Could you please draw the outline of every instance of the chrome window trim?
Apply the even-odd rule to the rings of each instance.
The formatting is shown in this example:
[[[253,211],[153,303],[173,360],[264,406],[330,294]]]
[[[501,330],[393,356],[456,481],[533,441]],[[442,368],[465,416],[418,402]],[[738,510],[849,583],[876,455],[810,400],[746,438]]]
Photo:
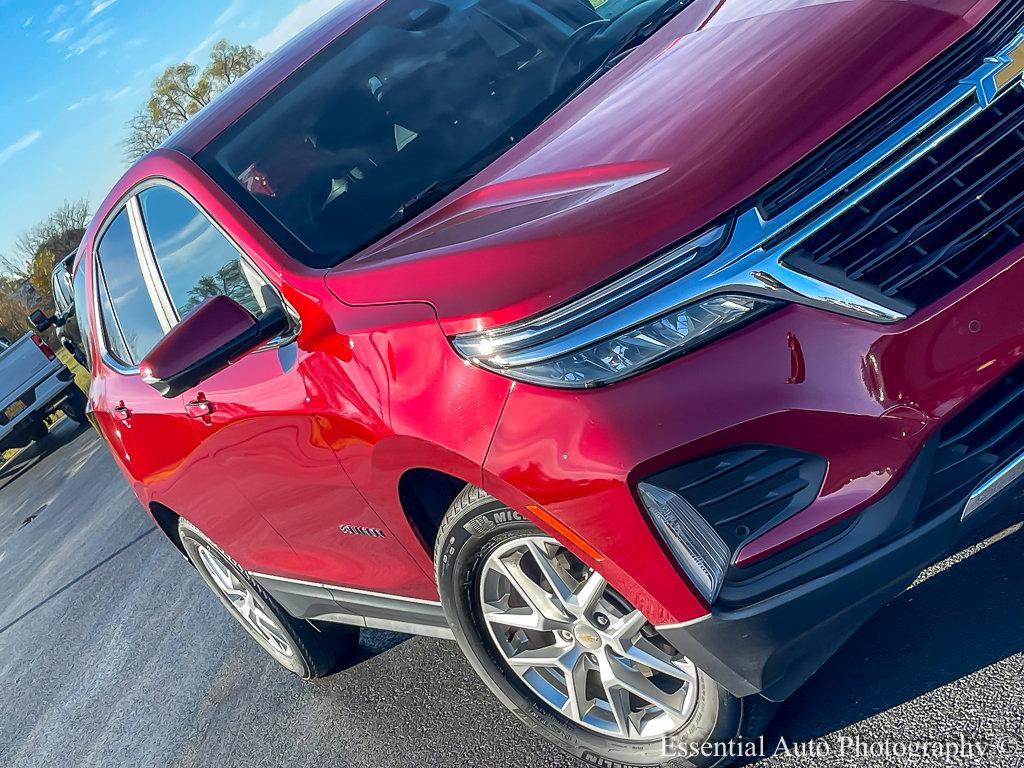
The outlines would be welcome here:
[[[97,255],[93,262],[94,301],[96,308],[100,331],[97,339],[100,350],[101,359],[106,366],[123,375],[133,375],[139,372],[138,367],[122,361],[115,357],[108,349],[106,339],[107,328],[100,310],[100,294],[101,290],[106,296],[106,301],[110,306],[116,329],[114,329],[121,339],[126,349],[128,348],[125,336],[118,316],[110,297],[102,267]]]
[[[560,330],[570,327],[573,314],[593,311],[608,303],[607,287],[615,286],[620,290],[634,290],[665,257],[657,257],[601,289],[516,323],[455,336],[451,341],[462,354],[474,361],[484,357],[500,358],[500,366],[509,368],[549,360],[585,348],[677,309],[720,294],[746,294],[814,308],[869,322],[891,324],[906,320],[912,311],[893,302],[889,305],[802,272],[782,262],[799,245],[908,168],[992,105],[1000,96],[1021,85],[1020,73],[1000,85],[999,79],[1014,62],[1014,55],[1024,44],[1024,31],[943,97],[894,132],[887,139],[772,219],[765,219],[755,203],[738,214],[726,245],[718,256],[680,278],[584,326],[558,335]],[[931,130],[930,139],[913,147],[913,140]]]
[[[94,314],[99,332],[96,337],[101,359],[104,365],[122,375],[130,376],[138,373],[138,367],[117,359],[108,349],[106,338],[108,330],[100,308],[100,290],[105,292],[116,326],[116,330],[127,350],[127,343],[116,311],[111,301],[98,251],[104,237],[111,224],[126,207],[126,201],[122,200],[112,208],[97,231],[90,254],[92,273],[90,291],[93,300]]]
[[[173,307],[165,280],[157,264],[143,219],[138,194],[129,198],[126,203],[132,235],[145,285],[165,335],[169,332],[179,320]]]
[[[301,321],[297,313],[287,302],[277,287],[239,244],[206,210],[191,193],[179,184],[163,177],[152,177],[137,184],[130,193],[136,200],[145,190],[160,186],[168,188],[181,196],[192,205],[238,254],[240,261],[277,294],[283,307],[293,321],[292,333],[275,338],[254,350],[256,352],[287,345],[296,339],[301,329]],[[145,217],[141,209],[141,203],[138,203],[140,227],[148,252],[153,260],[153,266],[159,276],[165,298],[173,319],[172,327],[181,320],[162,275],[157,258],[153,252],[145,224]]]
[[[111,223],[123,210],[127,211],[135,247],[148,293],[166,335],[181,319],[175,308],[150,242],[138,196],[147,189],[157,186],[167,186],[192,204],[236,251],[243,263],[277,294],[283,306],[293,321],[291,333],[275,338],[252,351],[257,352],[274,349],[289,344],[295,340],[301,331],[301,321],[298,314],[285,300],[280,291],[253,260],[192,195],[180,185],[163,177],[150,177],[132,186],[111,209],[97,230],[89,256],[92,268],[92,280],[89,289],[92,296],[94,313],[99,331],[97,342],[103,364],[121,375],[130,376],[139,374],[139,367],[118,361],[108,350],[104,335],[106,328],[99,310],[99,289],[106,290],[105,279],[101,287],[99,282],[102,270],[98,252],[99,246]],[[119,336],[124,339],[116,309],[113,313]]]

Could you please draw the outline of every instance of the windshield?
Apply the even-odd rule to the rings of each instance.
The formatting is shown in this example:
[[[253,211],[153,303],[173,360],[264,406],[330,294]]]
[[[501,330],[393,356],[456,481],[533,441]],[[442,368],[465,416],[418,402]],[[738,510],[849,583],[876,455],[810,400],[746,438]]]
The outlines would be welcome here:
[[[654,25],[687,4],[684,0],[458,0],[389,0],[293,75],[202,152],[196,160],[291,254],[311,267],[333,266],[404,222],[483,168],[534,128],[611,56],[652,31]]]

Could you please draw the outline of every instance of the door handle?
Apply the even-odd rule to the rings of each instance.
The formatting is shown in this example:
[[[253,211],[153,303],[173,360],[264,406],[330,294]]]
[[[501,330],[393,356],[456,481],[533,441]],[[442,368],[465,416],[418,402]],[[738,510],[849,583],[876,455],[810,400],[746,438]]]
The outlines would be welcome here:
[[[132,413],[130,409],[125,406],[123,402],[116,407],[112,409],[111,413],[116,420],[123,422],[127,422],[131,419]]]
[[[213,404],[204,399],[200,399],[187,403],[185,409],[188,416],[194,418],[204,418],[210,416],[213,411]]]

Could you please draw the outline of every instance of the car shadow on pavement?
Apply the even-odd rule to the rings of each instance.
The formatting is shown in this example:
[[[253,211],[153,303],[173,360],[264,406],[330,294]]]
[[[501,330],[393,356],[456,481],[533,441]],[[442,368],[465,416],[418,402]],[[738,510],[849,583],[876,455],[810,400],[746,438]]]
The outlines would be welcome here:
[[[777,744],[783,735],[789,744],[810,742],[910,701],[1024,650],[1024,553],[1024,532],[1020,523],[1024,516],[1019,502],[988,525],[982,527],[958,552],[963,558],[945,568],[928,571],[915,585],[886,605],[782,707],[768,729],[766,744]],[[967,551],[983,541],[977,551]]]
[[[119,556],[158,529],[154,527],[144,531],[99,561],[82,573],[36,603],[8,622],[0,626],[0,634],[2,634],[64,593]]]
[[[35,467],[40,461],[57,448],[73,439],[90,427],[88,423],[78,424],[65,419],[56,424],[43,440],[34,442],[17,453],[13,458],[0,464],[0,490],[2,490]]]
[[[360,633],[358,651],[343,665],[342,669],[347,669],[358,665],[374,657],[387,652],[407,641],[413,639],[414,636],[383,630],[363,628]]]

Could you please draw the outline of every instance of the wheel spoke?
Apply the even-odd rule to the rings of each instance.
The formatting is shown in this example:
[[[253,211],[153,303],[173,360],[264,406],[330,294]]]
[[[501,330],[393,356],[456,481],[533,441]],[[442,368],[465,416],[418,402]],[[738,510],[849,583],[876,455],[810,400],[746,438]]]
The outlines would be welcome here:
[[[485,605],[484,616],[489,623],[502,625],[508,627],[547,632],[556,631],[568,627],[570,622],[551,620],[538,611],[530,608],[503,610]]]
[[[578,722],[582,721],[591,707],[586,695],[586,686],[588,670],[585,653],[576,653],[570,661],[570,665],[565,669],[565,681],[567,692],[566,713]]]
[[[538,585],[524,572],[519,564],[500,559],[495,561],[494,567],[507,578],[511,586],[527,605],[530,613],[536,615],[530,623],[522,624],[520,609],[510,609],[502,614],[513,622],[499,621],[507,625],[549,631],[565,628],[571,623],[571,617]]]
[[[508,663],[515,668],[530,668],[547,667],[558,668],[562,666],[561,658],[566,654],[566,648],[552,645],[541,648],[525,650],[507,658]]]
[[[681,724],[686,719],[682,710],[682,704],[675,701],[679,696],[662,691],[652,681],[636,670],[626,666],[620,660],[613,658],[606,650],[605,655],[608,668],[606,672],[607,676],[614,681],[611,685],[621,688],[650,703],[665,713],[675,722]],[[606,681],[606,687],[610,684]]]
[[[569,612],[572,604],[573,590],[558,571],[555,565],[546,554],[542,545],[530,539],[527,543],[527,548],[553,592],[554,597],[564,612]]]
[[[593,571],[586,580],[575,595],[575,601],[582,615],[588,613],[595,607],[602,596],[607,585],[606,580],[598,572]]]
[[[626,649],[631,645],[633,640],[647,622],[643,614],[638,610],[633,610],[632,612],[616,620],[607,631],[608,635],[613,638],[615,646],[621,655],[626,655]]]
[[[684,662],[675,662],[648,640],[641,638],[640,642],[626,648],[625,657],[639,664],[646,666],[654,672],[663,674],[691,685],[696,684],[696,677]]]

